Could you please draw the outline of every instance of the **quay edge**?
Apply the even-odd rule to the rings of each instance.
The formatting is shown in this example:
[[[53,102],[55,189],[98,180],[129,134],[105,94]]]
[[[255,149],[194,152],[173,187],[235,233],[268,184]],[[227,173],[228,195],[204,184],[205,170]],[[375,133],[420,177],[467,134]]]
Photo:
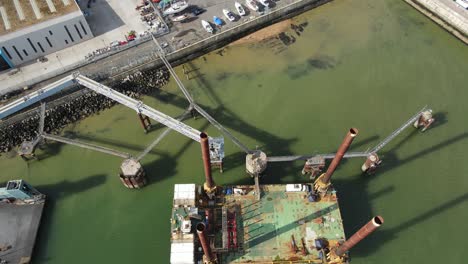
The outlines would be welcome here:
[[[29,87],[28,92],[42,87],[74,72],[79,71],[83,74],[102,83],[107,84],[113,81],[119,80],[130,74],[144,70],[161,67],[163,64],[154,49],[154,43],[150,40],[96,61],[77,67],[69,69],[54,76],[49,75],[39,79],[25,81],[7,89],[8,92],[17,91]],[[180,49],[166,55],[167,60],[174,66],[179,65],[217,49],[260,29],[281,21],[285,20],[332,1],[333,0],[298,0],[293,3],[276,9],[267,14],[262,15],[232,28],[199,41]],[[139,54],[148,54],[145,58],[131,59],[137,49]],[[22,96],[22,94],[16,96]]]

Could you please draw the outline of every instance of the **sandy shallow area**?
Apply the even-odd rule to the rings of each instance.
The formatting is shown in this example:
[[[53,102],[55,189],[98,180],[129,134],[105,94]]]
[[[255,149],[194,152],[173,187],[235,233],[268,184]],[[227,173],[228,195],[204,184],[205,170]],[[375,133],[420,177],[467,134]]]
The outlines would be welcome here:
[[[279,34],[285,31],[290,28],[292,21],[291,19],[287,19],[257,31],[238,40],[231,43],[230,45],[234,45],[247,44],[257,42],[268,38]]]

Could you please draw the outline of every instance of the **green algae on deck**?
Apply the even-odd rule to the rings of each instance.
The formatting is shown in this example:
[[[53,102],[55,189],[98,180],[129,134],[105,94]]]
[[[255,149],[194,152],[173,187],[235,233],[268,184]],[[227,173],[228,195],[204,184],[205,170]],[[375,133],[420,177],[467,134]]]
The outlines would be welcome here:
[[[332,188],[326,199],[316,202],[308,202],[306,192],[286,192],[286,185],[261,185],[262,195],[258,202],[255,195],[251,193],[244,195],[225,195],[227,206],[241,208],[236,214],[237,222],[237,243],[243,248],[238,252],[221,253],[223,263],[269,263],[275,260],[301,260],[321,263],[318,250],[310,250],[315,247],[314,242],[316,238],[326,238],[332,245],[340,240],[344,240],[344,232],[336,194]],[[293,235],[297,248],[301,250],[294,253],[291,246]],[[302,255],[302,239],[306,245],[307,255]],[[253,186],[249,188],[254,190]]]
[[[345,160],[331,179],[339,194],[344,227],[348,237],[371,217],[380,213],[386,220],[385,225],[353,249],[351,255],[353,264],[436,263],[464,263],[465,235],[468,231],[464,220],[468,218],[468,153],[468,124],[466,118],[468,48],[401,0],[356,0],[352,1],[335,1],[293,19],[298,23],[309,22],[294,44],[278,55],[263,45],[230,46],[222,56],[213,53],[191,62],[199,71],[198,78],[183,81],[196,98],[219,121],[251,148],[258,146],[270,154],[278,155],[334,152],[349,127],[358,127],[361,133],[352,146],[353,150],[364,150],[374,145],[426,104],[434,109],[437,121],[433,128],[422,134],[410,129],[382,150],[383,165],[374,177],[363,177],[360,173],[361,160]],[[121,159],[69,146],[52,144],[38,154],[43,160],[26,163],[19,158],[0,158],[0,185],[10,179],[23,178],[49,197],[44,213],[37,243],[34,263],[44,264],[113,263],[169,263],[170,216],[173,184],[188,182],[202,183],[204,178],[199,145],[172,131],[143,161],[151,184],[139,191],[127,190],[117,178]],[[78,138],[137,154],[163,130],[157,129],[144,135],[133,110],[118,106],[67,128]],[[226,171],[222,174],[214,172],[216,184],[251,184],[252,180],[244,174],[244,156],[234,145],[226,140]],[[146,103],[172,116],[181,114],[188,105],[172,81],[164,91],[145,98]],[[270,164],[262,184],[307,182],[300,174],[303,164],[299,162],[290,164]],[[220,134],[200,118],[186,122],[214,137]],[[326,60],[332,65],[326,68],[308,67],[308,59]],[[182,68],[177,69],[182,78]]]

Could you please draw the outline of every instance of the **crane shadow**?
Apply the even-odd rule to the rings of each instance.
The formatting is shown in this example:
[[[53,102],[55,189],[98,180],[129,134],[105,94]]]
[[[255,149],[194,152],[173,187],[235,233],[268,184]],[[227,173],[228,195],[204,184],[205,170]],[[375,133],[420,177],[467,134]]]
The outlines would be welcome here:
[[[397,187],[391,185],[375,192],[369,194],[368,185],[375,177],[383,175],[391,170],[404,165],[432,153],[459,142],[468,138],[468,132],[464,132],[443,141],[435,145],[422,150],[408,157],[398,160],[393,152],[396,148],[392,148],[391,152],[385,152],[385,166],[380,167],[375,175],[369,176],[359,173],[346,179],[334,180],[333,184],[338,191],[340,199],[340,207],[343,218],[347,237],[349,237],[371,218],[375,214],[372,208],[371,201],[384,195],[387,195],[394,191]],[[468,194],[463,195],[432,209],[420,216],[415,217],[401,224],[398,227],[387,230],[383,230],[385,234],[381,235],[382,232],[365,240],[353,250],[353,254],[362,256],[370,254],[375,250],[379,243],[383,244],[397,234],[429,218],[441,213],[457,204],[464,202],[468,199]],[[389,157],[395,158],[388,161]]]
[[[427,148],[416,153],[404,158],[398,158],[393,151],[385,152],[383,156],[384,157],[383,166],[379,169],[378,174],[382,174],[391,169],[397,166],[400,166],[413,161],[421,158],[426,155],[444,148],[460,141],[462,141],[468,138],[468,132],[464,132],[458,135]]]
[[[101,144],[105,146],[121,148],[123,149],[135,151],[143,151],[143,147],[138,145],[113,139],[98,137],[95,135],[82,135],[72,131],[67,131],[64,135],[64,137],[72,139],[81,140],[95,144]],[[161,151],[155,150],[154,149],[150,151],[150,153],[156,155],[163,155],[166,153]]]
[[[468,193],[465,193],[458,196],[427,210],[423,213],[409,219],[394,227],[387,229],[382,230],[378,232],[378,234],[373,235],[360,242],[360,244],[352,251],[352,255],[359,256],[366,256],[371,254],[386,243],[392,240],[397,239],[399,234],[405,231],[410,228],[422,223],[432,218],[445,213],[445,212],[455,208],[467,202],[468,202]]]
[[[168,177],[177,173],[176,169],[177,165],[177,161],[187,150],[193,142],[191,139],[185,139],[185,142],[181,146],[177,152],[172,155],[168,154],[159,154],[159,157],[157,159],[142,165],[145,169],[149,186],[161,180],[165,177]],[[209,123],[207,120],[201,127],[200,131],[204,131],[209,125]]]
[[[358,173],[350,177],[332,181],[335,188],[338,192],[340,204],[340,210],[344,220],[346,237],[350,237],[355,232],[373,216],[375,215],[371,202],[384,196],[391,194],[397,187],[390,185],[370,193],[368,189],[368,185],[377,175],[363,177],[363,173]],[[353,255],[362,256],[369,255],[385,243],[397,237],[398,233],[402,232],[414,226],[461,204],[468,200],[468,192],[427,210],[427,211],[404,222],[393,228],[381,231],[377,234],[366,239],[353,250]],[[376,172],[380,175],[385,173],[393,169],[406,164],[427,155],[459,142],[468,138],[468,131],[442,141],[435,145],[422,150],[404,159],[399,160],[382,170]],[[298,182],[309,182],[306,177],[299,177],[301,166],[274,164],[274,167],[269,165],[266,175],[260,179],[261,184],[273,184],[284,183],[280,177],[285,175],[276,175],[276,167],[284,167],[281,173],[284,172],[291,173],[295,177],[287,181]],[[253,180],[246,177],[232,181],[227,185],[249,185],[253,184]],[[268,239],[277,234],[265,234],[254,238],[248,243],[261,243],[264,239]],[[415,134],[413,132],[402,140],[407,140]],[[285,230],[287,230],[288,226],[284,226]],[[390,150],[395,151],[395,147]],[[390,154],[386,152],[386,157]]]

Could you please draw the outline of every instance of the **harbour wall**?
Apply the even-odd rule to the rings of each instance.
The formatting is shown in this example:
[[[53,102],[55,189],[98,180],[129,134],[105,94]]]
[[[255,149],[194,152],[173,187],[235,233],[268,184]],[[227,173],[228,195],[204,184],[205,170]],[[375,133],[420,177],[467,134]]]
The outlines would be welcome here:
[[[407,3],[425,15],[466,44],[468,44],[468,19],[457,13],[453,9],[442,2],[438,0],[403,0]]]
[[[222,32],[199,41],[171,53],[166,54],[166,58],[170,61],[173,66],[186,62],[216,49],[224,46],[236,40],[254,32],[261,28],[292,17],[333,0],[299,0],[258,17]],[[98,76],[98,78],[109,79],[121,78],[124,75],[137,71],[161,66],[163,64],[157,54],[153,43],[151,43],[151,57],[143,59],[129,58],[130,64],[126,65],[113,66],[107,69],[111,69],[107,76]]]
[[[162,66],[163,64],[156,52],[155,44],[151,40],[148,40],[137,43],[133,43],[127,48],[93,62],[85,62],[67,66],[63,68],[58,72],[53,72],[40,78],[19,83],[13,87],[9,87],[8,91],[17,91],[27,87],[31,90],[39,88],[68,75],[75,71],[79,71],[83,74],[97,81],[107,84],[123,78],[127,75],[135,72]],[[239,25],[206,38],[170,53],[166,54],[166,58],[175,66],[198,57],[247,35],[259,29],[294,16],[333,0],[297,0],[290,4],[283,6],[279,6],[265,14],[254,18]]]

